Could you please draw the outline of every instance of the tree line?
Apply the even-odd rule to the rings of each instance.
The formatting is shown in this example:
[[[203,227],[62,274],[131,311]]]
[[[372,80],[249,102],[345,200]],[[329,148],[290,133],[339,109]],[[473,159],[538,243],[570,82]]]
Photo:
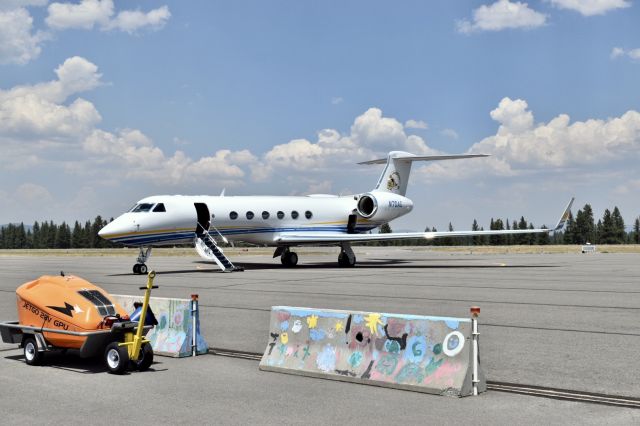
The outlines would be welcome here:
[[[462,245],[536,245],[559,244],[640,244],[640,216],[635,219],[631,232],[626,232],[624,220],[617,206],[612,210],[606,209],[602,217],[596,223],[591,205],[587,204],[577,211],[575,217],[571,214],[568,219],[564,230],[553,234],[542,233],[537,234],[477,236],[469,237],[448,237],[429,240],[424,239],[369,242],[365,245],[428,245],[439,246]],[[98,236],[98,231],[112,220],[107,221],[98,215],[93,221],[89,220],[82,224],[77,221],[71,226],[64,222],[58,225],[51,221],[36,222],[30,227],[26,227],[23,223],[6,225],[0,228],[0,249],[41,249],[54,248],[58,249],[77,248],[103,248],[122,247],[122,245],[105,240]],[[523,216],[518,220],[491,219],[488,230],[535,229],[534,224],[527,221]],[[393,232],[388,223],[380,227],[380,233]],[[484,230],[474,218],[470,230]],[[427,227],[424,232],[437,232],[436,228]],[[449,222],[448,231],[455,231],[453,225]]]
[[[46,249],[53,248],[57,249],[80,248],[109,248],[123,246],[103,239],[98,236],[99,230],[110,222],[98,215],[93,221],[89,220],[82,224],[78,221],[72,226],[64,222],[58,225],[51,221],[36,222],[30,227],[25,227],[24,223],[4,225],[0,230],[0,249]]]
[[[574,215],[570,214],[563,231],[552,233],[499,235],[464,237],[447,237],[428,240],[424,239],[397,241],[378,241],[367,243],[365,245],[416,245],[420,246],[483,245],[537,245],[560,244],[640,244],[640,217],[636,217],[632,230],[627,233],[623,219],[618,206],[614,207],[613,211],[606,209],[603,214],[602,218],[595,222],[592,207],[588,203]],[[521,216],[520,220],[497,219],[491,218],[488,230],[536,229],[535,225]],[[485,229],[474,219],[470,229],[476,231]],[[388,223],[379,228],[381,233],[388,233],[392,231]],[[424,232],[438,232],[435,227],[427,227]],[[454,226],[450,222],[447,231],[455,231]],[[540,228],[548,228],[543,224]]]

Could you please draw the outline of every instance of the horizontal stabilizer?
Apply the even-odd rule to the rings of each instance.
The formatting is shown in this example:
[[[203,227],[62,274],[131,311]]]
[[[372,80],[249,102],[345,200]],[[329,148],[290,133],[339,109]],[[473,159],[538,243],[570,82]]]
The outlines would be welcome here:
[[[465,154],[461,155],[452,155],[418,156],[413,155],[409,156],[399,156],[393,157],[393,160],[398,161],[410,162],[419,161],[435,161],[448,160],[463,159],[481,157],[487,157],[490,155],[484,154]],[[379,164],[386,164],[388,160],[386,157],[382,159],[378,159],[361,162],[356,164],[364,165]]]

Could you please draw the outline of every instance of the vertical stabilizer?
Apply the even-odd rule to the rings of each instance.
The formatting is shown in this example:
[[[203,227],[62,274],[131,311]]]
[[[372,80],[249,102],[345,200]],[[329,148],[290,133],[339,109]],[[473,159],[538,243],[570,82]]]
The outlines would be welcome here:
[[[406,159],[415,155],[406,152],[398,151],[393,151],[388,154],[386,165],[376,185],[375,190],[389,192],[404,196],[406,193],[407,185],[411,169],[412,162]]]

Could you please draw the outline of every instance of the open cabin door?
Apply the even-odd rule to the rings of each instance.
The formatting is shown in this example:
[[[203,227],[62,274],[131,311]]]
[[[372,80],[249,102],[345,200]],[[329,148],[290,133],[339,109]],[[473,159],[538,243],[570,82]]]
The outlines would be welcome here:
[[[194,203],[197,215],[196,232],[197,235],[200,235],[204,233],[204,231],[208,231],[211,223],[211,219],[209,209],[205,203]]]

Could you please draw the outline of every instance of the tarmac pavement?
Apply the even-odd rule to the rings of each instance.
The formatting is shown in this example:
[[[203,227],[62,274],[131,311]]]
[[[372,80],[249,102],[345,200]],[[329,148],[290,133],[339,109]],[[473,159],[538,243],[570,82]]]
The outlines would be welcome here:
[[[262,353],[267,343],[270,306],[283,305],[448,316],[467,316],[471,305],[480,305],[481,361],[488,380],[510,382],[640,397],[640,368],[636,365],[640,348],[640,317],[639,254],[594,254],[484,255],[389,248],[357,247],[358,265],[354,268],[337,268],[337,250],[299,250],[300,262],[297,268],[286,269],[269,256],[247,254],[231,260],[246,267],[246,272],[225,274],[196,257],[152,257],[147,265],[157,271],[155,296],[188,298],[191,293],[200,294],[202,332],[209,346]],[[87,418],[97,425],[119,421],[130,423],[239,424],[373,424],[438,422],[444,425],[470,421],[479,424],[640,424],[640,410],[544,399],[491,391],[478,397],[459,399],[259,371],[255,361],[204,355],[191,360],[157,357],[151,371],[119,377],[106,374],[99,361],[52,354],[45,367],[28,367],[15,345],[0,344],[0,407],[8,425],[22,420],[40,425]],[[130,272],[134,260],[123,257],[0,256],[0,320],[16,319],[14,288],[43,274],[67,273],[80,276],[115,294],[137,294],[145,279]]]

